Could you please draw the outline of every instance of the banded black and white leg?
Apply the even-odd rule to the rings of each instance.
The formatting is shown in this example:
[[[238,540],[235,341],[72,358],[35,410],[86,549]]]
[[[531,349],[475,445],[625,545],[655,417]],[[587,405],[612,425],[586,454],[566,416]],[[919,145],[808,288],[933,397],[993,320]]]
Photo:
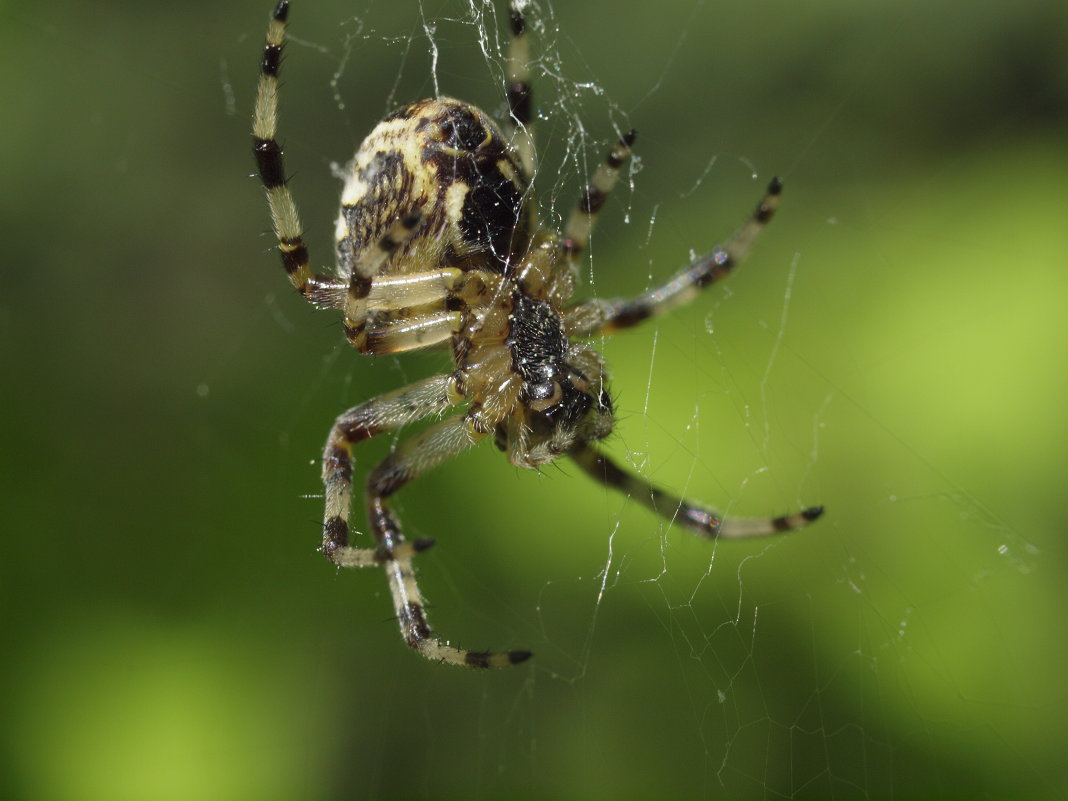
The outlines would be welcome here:
[[[570,214],[564,228],[563,238],[560,245],[565,257],[573,263],[587,248],[595,224],[602,208],[618,182],[621,170],[628,159],[638,133],[632,129],[621,137],[594,172],[589,182],[584,188],[577,204]]]
[[[528,179],[533,177],[536,166],[536,158],[533,136],[534,107],[530,75],[530,52],[525,11],[529,0],[510,0],[510,40],[505,59],[509,121],[513,145],[519,155],[524,172]]]
[[[368,514],[375,547],[356,547],[349,544],[349,520],[352,501],[352,450],[355,445],[376,435],[447,410],[464,400],[453,376],[441,374],[356,406],[339,417],[332,429],[324,451],[323,464],[325,503],[322,552],[339,567],[381,566],[385,568],[401,633],[408,645],[428,659],[467,667],[501,667],[525,661],[531,654],[525,650],[498,653],[471,651],[455,647],[435,638],[426,619],[425,606],[415,578],[413,557],[433,545],[432,539],[406,541],[386,499],[414,478],[479,441],[463,415],[451,417],[402,442],[369,476],[366,489]]]
[[[743,538],[770,535],[803,528],[818,519],[823,513],[823,507],[812,507],[789,515],[761,518],[722,518],[717,512],[669,493],[653,485],[644,479],[626,472],[602,453],[586,443],[571,450],[568,454],[588,475],[607,486],[614,488],[635,499],[660,516],[704,538]]]
[[[724,243],[696,260],[662,285],[631,299],[595,300],[573,306],[565,311],[565,325],[569,336],[585,336],[600,332],[606,334],[630,327],[692,301],[703,289],[724,278],[747,256],[758,236],[772,218],[780,202],[782,183],[777,177],[770,182],[765,194],[750,217],[737,232]]]
[[[339,279],[312,272],[297,208],[286,181],[282,150],[277,140],[278,108],[278,77],[285,40],[288,0],[281,0],[276,7],[268,27],[261,65],[253,119],[253,150],[261,180],[265,188],[282,262],[292,284],[306,299],[318,305],[334,306],[344,296],[345,286]]]
[[[434,635],[427,621],[424,602],[417,584],[412,564],[412,557],[417,549],[403,549],[404,540],[398,521],[388,506],[387,499],[411,480],[476,443],[481,437],[475,434],[464,414],[445,419],[403,442],[368,477],[366,502],[372,530],[380,551],[392,553],[393,557],[383,562],[388,577],[395,610],[401,632],[407,644],[427,659],[453,665],[480,668],[503,667],[520,663],[530,658],[531,652],[524,650],[515,650],[502,652],[472,651],[451,645]]]
[[[262,59],[253,122],[253,147],[261,180],[265,188],[283,265],[294,287],[315,305],[343,309],[345,330],[351,344],[362,352],[385,353],[427,346],[447,339],[459,326],[460,313],[445,309],[446,296],[461,274],[456,270],[440,270],[390,280],[375,277],[386,259],[412,236],[421,220],[417,209],[401,218],[371,247],[366,248],[353,266],[348,281],[312,272],[297,208],[285,176],[282,149],[277,140],[278,112],[278,78],[285,40],[289,0],[280,0],[269,23]],[[427,306],[422,315],[395,325],[387,313],[403,302],[410,306]]]
[[[324,449],[322,468],[325,496],[322,550],[325,556],[339,566],[358,567],[381,563],[383,559],[392,557],[392,551],[373,548],[357,548],[349,545],[349,521],[352,493],[352,450],[355,445],[382,433],[447,410],[463,400],[452,375],[438,375],[372,399],[349,410],[338,417],[330,432]]]

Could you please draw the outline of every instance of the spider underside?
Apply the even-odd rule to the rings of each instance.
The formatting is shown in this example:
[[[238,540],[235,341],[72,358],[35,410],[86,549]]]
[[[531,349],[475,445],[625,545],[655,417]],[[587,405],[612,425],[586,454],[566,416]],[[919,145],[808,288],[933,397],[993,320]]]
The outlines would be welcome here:
[[[701,536],[733,538],[772,534],[806,526],[823,513],[819,506],[781,517],[723,520],[713,510],[674,496],[621,469],[593,445],[613,431],[614,414],[603,359],[586,338],[630,327],[689,301],[740,263],[778,206],[782,184],[775,178],[747,222],[728,240],[661,285],[634,298],[569,303],[575,288],[576,264],[635,141],[634,131],[623,134],[591,177],[561,234],[540,226],[529,187],[534,168],[533,121],[527,37],[522,0],[512,0],[510,42],[506,56],[509,114],[505,133],[489,116],[470,104],[447,97],[425,99],[396,110],[370,132],[350,164],[336,227],[336,276],[312,272],[295,203],[288,188],[277,134],[279,69],[287,24],[288,0],[280,0],[268,26],[253,120],[254,153],[267,197],[284,267],[294,287],[313,305],[341,310],[348,342],[362,353],[383,354],[436,346],[450,351],[455,369],[372,399],[339,415],[330,432],[321,464],[326,499],[321,552],[339,567],[382,566],[386,571],[401,633],[408,645],[430,660],[472,667],[497,667],[526,661],[530,651],[480,652],[452,646],[431,632],[413,569],[413,558],[434,541],[405,539],[389,504],[390,496],[420,474],[488,437],[518,466],[532,469],[566,455],[595,480],[624,492],[666,518]],[[366,439],[463,405],[466,409],[401,442],[366,479],[366,502],[374,548],[349,545],[353,446]]]

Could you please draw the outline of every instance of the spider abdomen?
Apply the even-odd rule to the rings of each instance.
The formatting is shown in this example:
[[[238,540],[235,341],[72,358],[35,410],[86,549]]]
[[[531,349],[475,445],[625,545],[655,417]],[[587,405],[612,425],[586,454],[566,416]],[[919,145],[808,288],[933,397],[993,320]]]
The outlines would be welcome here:
[[[527,249],[532,225],[527,180],[500,129],[486,114],[471,104],[448,98],[425,99],[399,109],[376,126],[361,145],[350,166],[336,228],[338,266],[343,276],[349,276],[365,250],[375,245],[398,220],[417,212],[421,217],[418,228],[394,255],[382,265],[378,274],[403,274],[450,266],[506,274]]]

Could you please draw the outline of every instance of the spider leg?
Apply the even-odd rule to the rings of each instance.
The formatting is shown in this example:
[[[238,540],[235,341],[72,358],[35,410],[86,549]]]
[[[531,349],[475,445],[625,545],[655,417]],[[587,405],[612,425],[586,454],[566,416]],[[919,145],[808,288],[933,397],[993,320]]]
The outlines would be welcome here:
[[[528,178],[532,177],[536,166],[533,139],[533,104],[529,65],[529,48],[524,11],[528,0],[510,0],[510,27],[511,37],[505,59],[506,66],[507,94],[509,109],[509,121],[514,146],[519,155],[524,172]]]
[[[411,558],[421,548],[403,549],[405,542],[398,521],[387,505],[387,498],[417,476],[476,443],[481,438],[473,433],[465,416],[455,416],[436,424],[404,442],[373,470],[368,479],[367,490],[367,504],[372,530],[377,543],[376,551],[382,555],[381,563],[386,570],[400,630],[407,644],[427,659],[460,666],[486,668],[516,664],[530,658],[530,652],[520,650],[494,653],[470,651],[452,646],[435,637],[427,621],[424,602],[417,584]]]
[[[361,301],[362,322],[357,326],[345,324],[351,343],[363,353],[384,354],[423,348],[449,341],[464,325],[466,311],[476,306],[485,305],[487,296],[492,298],[497,277],[482,271],[440,268],[426,272],[378,275],[369,282],[368,294]]]
[[[461,311],[446,308],[450,292],[463,277],[463,272],[452,267],[420,273],[385,276],[375,274],[388,257],[410,237],[419,222],[419,215],[412,215],[397,222],[387,234],[354,265],[344,306],[345,311],[344,328],[350,344],[362,353],[383,354],[428,347],[448,339],[462,327]]]
[[[267,31],[253,117],[253,149],[260,177],[266,192],[282,262],[292,284],[307,300],[318,305],[330,305],[329,298],[344,290],[344,284],[335,278],[315,273],[310,269],[308,252],[303,239],[303,232],[295,202],[287,184],[283,162],[282,149],[277,140],[278,106],[278,77],[285,36],[289,0],[281,0],[276,7]]]
[[[370,313],[422,306],[443,301],[451,290],[455,289],[464,276],[464,272],[457,268],[441,268],[428,271],[376,276],[373,281],[366,299],[366,310]]]
[[[638,133],[632,129],[621,137],[595,171],[589,182],[584,188],[577,207],[573,209],[566,223],[561,247],[567,259],[572,262],[587,248],[594,225],[601,210],[618,181],[619,173],[628,158]]]
[[[439,311],[425,314],[405,316],[395,321],[388,315],[378,317],[368,321],[359,338],[354,341],[355,346],[363,353],[380,354],[394,353],[427,347],[446,341],[461,328],[462,316],[460,312]]]
[[[354,345],[362,344],[366,302],[374,275],[390,255],[411,237],[420,219],[418,211],[403,217],[372,247],[368,248],[354,268],[347,284],[344,280],[312,272],[297,208],[285,176],[282,149],[277,140],[278,110],[278,78],[288,16],[288,0],[280,0],[269,23],[263,55],[253,118],[254,153],[262,183],[265,188],[283,265],[294,287],[308,300],[316,305],[344,309],[346,331]]]
[[[356,567],[382,563],[389,555],[384,551],[349,546],[349,519],[351,503],[352,447],[381,433],[446,410],[462,401],[454,376],[440,375],[420,381],[401,389],[374,398],[347,411],[338,417],[330,432],[323,454],[322,475],[325,491],[325,504],[322,550],[325,556],[339,566]]]
[[[823,512],[823,507],[813,507],[781,517],[723,519],[714,511],[663,491],[643,479],[625,472],[603,454],[586,444],[580,444],[568,453],[588,475],[606,485],[622,491],[659,515],[702,537],[709,538],[742,538],[780,533],[805,527],[820,517]]]
[[[367,298],[371,291],[376,274],[389,257],[412,236],[421,218],[417,212],[400,219],[372,246],[366,248],[361,254],[352,268],[346,297],[344,303],[344,326],[347,337],[352,345],[363,352],[368,352],[366,348],[365,326],[367,319]]]
[[[734,267],[745,258],[758,236],[773,216],[778,206],[782,188],[782,182],[776,177],[770,183],[764,196],[746,223],[728,240],[658,287],[629,300],[595,300],[573,306],[565,312],[565,325],[570,336],[590,335],[597,332],[608,334],[632,326],[691,301],[706,287],[728,276]]]

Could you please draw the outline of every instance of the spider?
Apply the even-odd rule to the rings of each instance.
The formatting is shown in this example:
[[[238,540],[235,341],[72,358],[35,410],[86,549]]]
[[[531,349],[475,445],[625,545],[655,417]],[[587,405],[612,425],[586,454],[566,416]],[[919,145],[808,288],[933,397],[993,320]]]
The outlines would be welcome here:
[[[504,130],[476,106],[448,97],[427,98],[394,111],[370,131],[349,165],[336,226],[336,275],[313,273],[277,137],[279,71],[290,3],[280,0],[267,30],[253,120],[254,154],[267,197],[282,263],[294,287],[312,305],[341,310],[347,339],[362,354],[383,354],[438,346],[450,352],[454,369],[367,401],[339,415],[330,431],[322,459],[325,506],[321,552],[338,568],[380,566],[385,569],[400,630],[405,642],[428,660],[477,668],[508,666],[528,660],[530,651],[477,652],[450,645],[430,630],[412,559],[434,544],[430,539],[407,540],[390,506],[390,497],[419,475],[488,437],[519,467],[535,469],[565,455],[596,481],[629,494],[654,512],[705,538],[737,538],[771,534],[804,527],[823,514],[820,506],[780,517],[724,520],[709,508],[681,499],[624,471],[593,445],[611,433],[615,419],[603,359],[586,339],[628,328],[689,301],[741,261],[778,206],[782,183],[774,178],[753,214],[732,237],[660,286],[633,298],[570,303],[580,255],[636,139],[634,130],[623,134],[591,177],[561,234],[540,225],[529,186],[534,172],[533,111],[524,0],[511,0],[509,45],[506,55],[508,117]],[[353,447],[364,440],[464,404],[466,411],[440,420],[397,446],[367,477],[366,503],[374,548],[349,545]]]

